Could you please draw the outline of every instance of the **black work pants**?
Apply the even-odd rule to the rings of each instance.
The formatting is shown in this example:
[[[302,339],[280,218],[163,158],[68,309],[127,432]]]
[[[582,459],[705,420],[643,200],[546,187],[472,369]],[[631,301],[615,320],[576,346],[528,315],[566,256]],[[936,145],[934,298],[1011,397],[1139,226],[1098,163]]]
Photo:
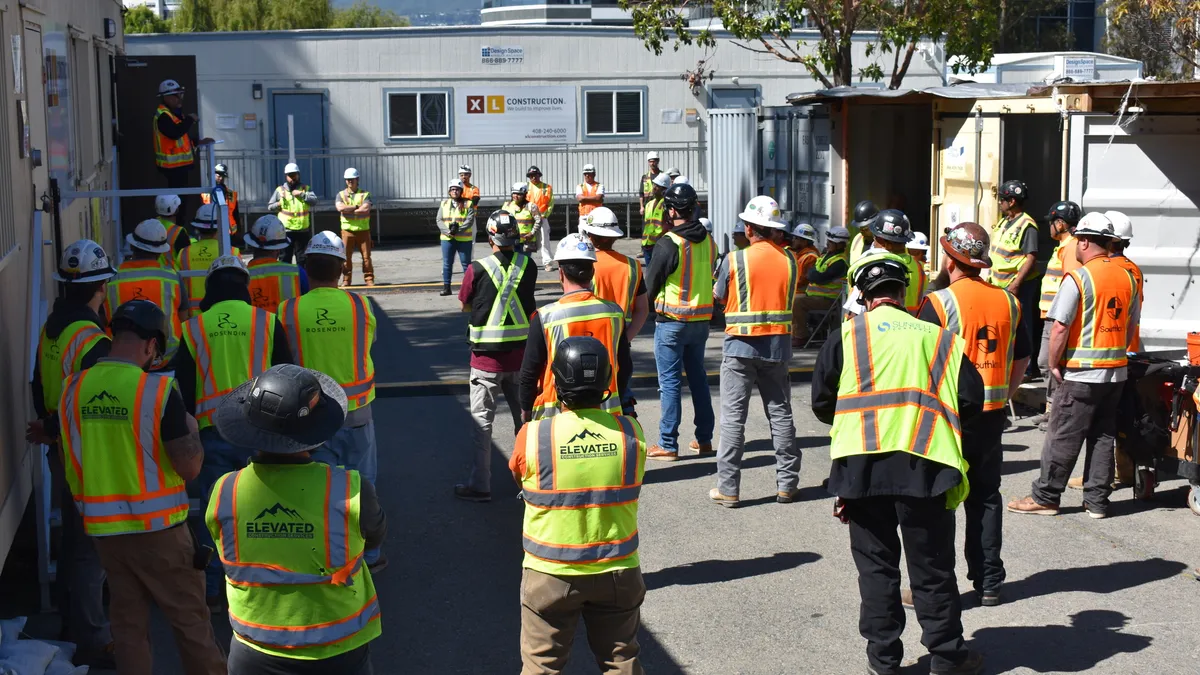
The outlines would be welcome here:
[[[292,263],[294,258],[296,264],[303,267],[306,256],[306,249],[313,235],[311,229],[304,229],[300,230],[287,230],[286,232],[289,243],[287,248],[283,249],[283,253],[281,257],[282,262],[288,263]]]
[[[867,655],[871,666],[880,674],[898,673],[903,659],[902,634],[907,620],[901,601],[901,541],[907,561],[916,615],[923,631],[922,643],[932,654],[932,668],[945,668],[962,662],[966,657],[961,620],[961,606],[955,574],[955,513],[945,508],[945,497],[923,498],[881,496],[847,500],[845,512],[848,517],[851,551],[859,576],[860,602],[860,634],[868,640]]]
[[[1089,383],[1067,380],[1058,385],[1053,398],[1048,427],[1041,458],[1041,474],[1032,484],[1032,497],[1040,504],[1057,506],[1082,448],[1086,453],[1084,463],[1084,505],[1100,512],[1107,511],[1115,472],[1114,451],[1117,422],[1116,416],[1125,382]]]
[[[1025,372],[1031,375],[1038,373],[1036,353],[1040,346],[1040,331],[1035,332],[1036,325],[1040,322],[1040,313],[1039,304],[1040,300],[1041,276],[1024,281],[1018,291],[1018,298],[1021,310],[1020,330],[1025,331],[1034,352]]]
[[[247,646],[235,637],[231,641],[228,662],[228,675],[370,675],[374,673],[370,658],[370,643],[330,658],[318,660],[305,660],[282,657],[264,653]]]
[[[1002,468],[1002,437],[1006,411],[1002,409],[984,413],[962,427],[963,454],[969,465],[968,476],[970,491],[964,504],[965,520],[965,557],[968,568],[968,579],[972,580],[976,591],[991,591],[999,589],[1006,576],[1001,556],[1004,504],[1000,491]]]

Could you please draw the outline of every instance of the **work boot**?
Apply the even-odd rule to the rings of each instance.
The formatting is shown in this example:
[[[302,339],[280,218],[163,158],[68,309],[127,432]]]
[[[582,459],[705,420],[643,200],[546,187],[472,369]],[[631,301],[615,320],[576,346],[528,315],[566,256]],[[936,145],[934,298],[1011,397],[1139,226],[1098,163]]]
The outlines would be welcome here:
[[[481,503],[491,501],[491,496],[490,492],[483,492],[475,490],[463,484],[456,484],[454,487],[454,494],[456,498],[466,501]]]
[[[915,610],[911,588],[902,588],[901,593],[901,603],[904,608],[910,610]]]
[[[1067,484],[1068,488],[1076,490],[1084,490],[1084,480],[1082,476],[1078,476],[1070,479]]]
[[[778,491],[776,499],[777,503],[788,504],[796,502],[800,500],[801,492],[800,488],[791,488],[787,490]]]
[[[981,654],[969,649],[966,658],[960,663],[952,666],[941,668],[931,668],[930,675],[977,675],[983,671],[983,658]]]
[[[719,488],[712,488],[708,494],[710,501],[727,508],[733,508],[739,506],[739,498],[736,496],[730,496],[720,493]]]
[[[678,458],[678,453],[675,451],[667,451],[658,445],[654,445],[647,449],[647,458],[652,460],[676,462]]]
[[[701,443],[696,440],[692,440],[688,447],[695,451],[698,456],[711,455],[715,455],[715,451],[711,442]]]
[[[1039,503],[1031,496],[1027,496],[1019,500],[1010,501],[1007,505],[1007,511],[1020,514],[1056,516],[1059,511],[1058,505],[1047,505]]]
[[[116,670],[115,657],[115,642],[110,642],[101,647],[93,649],[79,649],[75,654],[73,660],[74,665],[79,666],[85,666],[99,670]]]
[[[365,284],[367,287],[371,287],[375,286],[375,281],[373,277],[369,277],[365,279]]]
[[[988,607],[992,607],[999,606],[1002,602],[1000,596],[1000,590],[998,589],[979,591],[980,602],[981,606]]]
[[[442,296],[448,296],[452,294],[451,288],[450,284],[446,283],[448,284],[444,284],[442,290],[439,295]]]

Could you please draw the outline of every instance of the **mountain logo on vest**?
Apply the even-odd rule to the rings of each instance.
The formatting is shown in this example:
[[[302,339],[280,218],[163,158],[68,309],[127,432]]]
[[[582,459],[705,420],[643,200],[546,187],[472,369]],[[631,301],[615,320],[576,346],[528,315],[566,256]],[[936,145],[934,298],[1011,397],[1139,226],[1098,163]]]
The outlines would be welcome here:
[[[1106,313],[1109,318],[1113,320],[1118,320],[1121,318],[1123,310],[1122,304],[1118,298],[1114,297],[1108,300],[1106,307]]]
[[[998,349],[999,343],[999,335],[998,330],[995,326],[989,325],[985,325],[980,327],[975,336],[978,348],[985,354],[992,354]]]
[[[333,332],[347,332],[347,327],[337,325],[337,320],[329,316],[329,309],[325,308],[316,308],[315,313],[314,326],[307,326],[303,329],[308,333]]]
[[[307,522],[299,512],[284,506],[277,501],[273,506],[264,509],[252,520],[245,524],[245,533],[247,538],[288,539],[314,539],[315,528],[312,524]]]
[[[126,422],[129,416],[129,410],[118,397],[103,390],[90,398],[80,409],[81,417],[85,420],[112,420]]]
[[[585,428],[559,447],[559,459],[575,459],[605,457],[613,457],[618,455],[618,443],[605,442],[604,436]]]

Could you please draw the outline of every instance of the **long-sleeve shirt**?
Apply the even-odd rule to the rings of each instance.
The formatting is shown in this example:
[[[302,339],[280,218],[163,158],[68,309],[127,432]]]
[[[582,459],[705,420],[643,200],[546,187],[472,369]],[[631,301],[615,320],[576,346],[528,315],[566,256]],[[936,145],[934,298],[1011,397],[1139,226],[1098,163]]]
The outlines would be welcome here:
[[[464,200],[455,206],[462,209],[462,205],[466,205],[467,209],[462,223],[456,224],[453,222],[453,218],[448,217],[444,208],[446,202],[454,200],[446,199],[438,207],[435,217],[435,222],[441,234],[452,236],[462,231],[464,231],[474,226],[476,219],[476,208],[473,202],[469,200]]]
[[[315,205],[318,201],[317,195],[307,186],[298,185],[294,186],[285,183],[275,189],[268,203],[267,207],[270,212],[275,213],[282,209],[281,203],[284,196],[293,190],[302,188],[306,191],[303,196],[304,201],[310,205]]]
[[[196,122],[190,116],[186,115],[180,110],[176,110],[171,112],[181,120],[178,124],[173,121],[166,115],[158,115],[156,125],[159,132],[171,140],[177,140],[190,132]]]
[[[844,278],[848,270],[848,264],[843,260],[839,259],[830,264],[823,273],[818,271],[815,265],[808,268],[806,275],[809,284],[824,284]]]
[[[196,392],[197,370],[194,357],[191,353],[186,340],[180,340],[179,348],[175,360],[175,374],[183,399],[185,409],[191,414],[195,415],[196,403]],[[276,317],[271,356],[271,366],[294,362],[287,339],[286,335],[280,321]]]
[[[536,312],[530,319],[529,335],[525,348],[525,352],[519,376],[519,400],[522,412],[531,412],[540,390],[542,378],[549,361],[547,345],[540,315]],[[623,409],[627,412],[631,412],[629,386],[629,382],[633,367],[629,343],[625,336],[624,327],[617,343],[617,379],[619,394]]]

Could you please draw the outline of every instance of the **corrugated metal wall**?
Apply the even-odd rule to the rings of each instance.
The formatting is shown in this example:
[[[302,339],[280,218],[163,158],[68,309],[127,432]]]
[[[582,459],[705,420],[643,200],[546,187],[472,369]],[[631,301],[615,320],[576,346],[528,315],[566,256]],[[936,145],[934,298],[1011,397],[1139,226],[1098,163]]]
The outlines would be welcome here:
[[[753,109],[711,110],[708,131],[709,166],[709,200],[708,217],[712,220],[714,236],[722,253],[730,251],[732,232],[738,215],[749,199],[758,193],[759,151],[758,112]]]
[[[817,228],[821,243],[829,226],[832,189],[830,178],[830,144],[831,124],[825,106],[799,107],[767,108],[761,125],[760,154],[762,161],[761,193],[772,196],[778,201],[790,224],[807,223]]]

